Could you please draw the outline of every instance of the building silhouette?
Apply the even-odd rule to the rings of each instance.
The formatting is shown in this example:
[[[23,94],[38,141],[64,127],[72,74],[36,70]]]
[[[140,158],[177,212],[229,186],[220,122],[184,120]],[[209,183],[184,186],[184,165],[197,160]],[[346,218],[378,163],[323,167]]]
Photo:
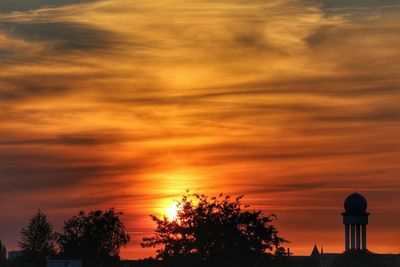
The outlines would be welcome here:
[[[365,197],[358,193],[352,193],[344,200],[344,212],[342,212],[344,228],[344,252],[357,251],[364,251],[368,250],[367,243],[367,226],[370,213],[367,212],[368,205]],[[315,244],[310,255],[308,256],[288,256],[291,258],[292,266],[299,267],[331,267],[336,258],[343,254],[339,253],[324,253],[323,248],[318,250],[317,244]],[[400,267],[400,254],[379,254],[386,267]]]
[[[367,202],[365,198],[361,195],[357,193],[353,193],[346,198],[344,204],[345,212],[342,213],[343,219],[343,223],[345,226],[345,251],[357,249],[367,250],[367,234],[366,227],[368,223],[368,219],[369,213],[365,211],[367,211]]]

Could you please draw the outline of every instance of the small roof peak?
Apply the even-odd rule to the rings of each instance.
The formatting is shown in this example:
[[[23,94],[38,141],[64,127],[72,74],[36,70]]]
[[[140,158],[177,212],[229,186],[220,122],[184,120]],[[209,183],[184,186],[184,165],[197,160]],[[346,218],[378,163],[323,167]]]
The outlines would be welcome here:
[[[316,242],[312,251],[311,256],[319,256],[320,254],[319,250],[318,249]]]

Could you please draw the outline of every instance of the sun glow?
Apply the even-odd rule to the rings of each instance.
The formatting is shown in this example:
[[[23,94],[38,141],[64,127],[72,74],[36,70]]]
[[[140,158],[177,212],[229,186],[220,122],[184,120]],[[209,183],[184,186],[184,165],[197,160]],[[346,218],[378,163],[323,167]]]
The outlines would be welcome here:
[[[173,202],[170,206],[165,209],[165,216],[166,216],[168,220],[172,221],[176,219],[177,218],[177,214],[179,209],[178,204],[177,202]]]

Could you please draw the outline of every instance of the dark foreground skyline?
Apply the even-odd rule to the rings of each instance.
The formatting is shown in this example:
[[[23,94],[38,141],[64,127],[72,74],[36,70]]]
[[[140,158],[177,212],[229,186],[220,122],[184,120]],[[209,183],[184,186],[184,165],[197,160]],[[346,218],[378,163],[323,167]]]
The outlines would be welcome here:
[[[52,0],[0,0],[0,209],[0,239],[11,249],[17,249],[18,232],[39,207],[45,212],[57,229],[80,209],[90,210],[117,207],[126,214],[124,218],[132,241],[122,256],[133,259],[153,255],[153,251],[140,248],[140,240],[154,229],[148,214],[174,214],[173,202],[188,189],[194,192],[245,194],[245,200],[255,208],[278,214],[277,226],[296,254],[308,254],[315,241],[328,251],[341,251],[343,244],[341,217],[343,199],[352,191],[362,192],[369,201],[374,216],[369,225],[369,247],[376,252],[398,252],[400,231],[400,138],[400,77],[400,9],[398,0],[282,0],[270,1],[248,0],[158,0],[150,1],[102,0],[98,1]]]
[[[121,259],[119,250],[130,242],[130,236],[126,234],[126,228],[121,218],[124,214],[112,208],[104,211],[99,210],[87,212],[82,211],[65,222],[61,232],[56,232],[44,213],[39,210],[30,220],[27,226],[21,230],[20,251],[9,253],[7,258],[6,248],[0,243],[0,267],[54,267],[58,266],[81,267],[152,267],[156,266],[173,267],[187,266],[200,267],[226,266],[235,267],[258,267],[262,266],[279,267],[400,267],[400,254],[377,254],[370,251],[367,240],[369,216],[367,199],[359,193],[351,193],[344,201],[343,219],[345,239],[344,253],[326,252],[315,244],[311,254],[306,256],[294,256],[287,246],[290,242],[281,235],[276,225],[276,216],[272,214],[267,215],[258,210],[251,209],[249,205],[243,205],[243,196],[234,197],[222,194],[215,196],[185,193],[177,203],[175,214],[170,213],[171,217],[161,216],[151,216],[156,227],[151,235],[142,238],[141,246],[155,250],[156,256],[136,261]]]
[[[156,226],[152,237],[142,237],[141,246],[152,250],[157,253],[157,257],[152,257],[137,261],[131,261],[121,256],[120,249],[125,249],[131,240],[131,236],[127,235],[125,223],[120,219],[124,214],[112,208],[104,211],[99,210],[86,212],[82,210],[76,215],[64,221],[63,232],[54,229],[54,226],[49,223],[46,215],[39,209],[26,227],[22,228],[19,234],[19,248],[15,251],[10,250],[0,241],[1,255],[8,256],[9,261],[19,267],[24,260],[27,247],[44,247],[40,245],[26,245],[29,237],[32,242],[40,242],[41,238],[33,238],[38,235],[34,233],[28,233],[26,229],[39,233],[48,232],[47,236],[50,249],[45,251],[43,257],[51,260],[68,262],[68,258],[86,262],[82,255],[90,255],[83,251],[98,247],[97,243],[89,244],[97,239],[101,245],[103,238],[111,235],[105,234],[94,239],[92,233],[100,233],[115,226],[116,234],[111,236],[120,237],[117,252],[118,258],[128,264],[143,266],[152,266],[160,263],[175,266],[177,263],[165,262],[165,255],[169,255],[167,259],[171,257],[171,252],[163,252],[176,246],[181,254],[182,248],[178,244],[171,246],[167,240],[177,240],[175,242],[182,242],[182,234],[188,234],[190,227],[196,233],[205,236],[192,239],[201,240],[206,236],[213,236],[222,231],[224,236],[230,233],[229,229],[222,228],[212,235],[212,232],[225,225],[231,227],[228,218],[237,218],[233,214],[238,213],[237,221],[239,229],[246,225],[251,227],[247,230],[250,232],[257,228],[251,218],[258,218],[256,222],[265,227],[266,233],[276,233],[267,238],[272,246],[259,250],[278,258],[272,261],[278,264],[277,266],[287,266],[283,262],[291,262],[295,266],[309,267],[309,264],[318,263],[320,267],[327,267],[336,266],[333,262],[340,261],[359,261],[367,262],[372,260],[377,264],[383,260],[385,265],[394,267],[400,264],[400,253],[386,253],[374,254],[367,243],[368,224],[370,214],[367,201],[363,195],[354,192],[346,197],[343,204],[343,212],[344,240],[343,253],[324,250],[322,244],[319,251],[316,241],[310,255],[299,255],[292,252],[289,240],[281,236],[276,224],[277,219],[276,214],[265,214],[260,210],[256,210],[242,202],[243,195],[234,197],[221,193],[217,196],[212,196],[195,194],[187,192],[180,200],[175,202],[175,206],[161,216],[149,215]],[[74,238],[69,235],[82,231],[82,238],[88,237],[90,242],[85,246],[86,241],[70,243]],[[33,225],[46,220],[44,230],[40,230]],[[205,221],[198,226],[194,226],[204,215]],[[64,251],[81,251],[78,256]],[[80,249],[70,249],[78,244],[84,245]],[[266,259],[260,260],[266,264],[272,259]],[[257,230],[254,234],[264,236]],[[259,258],[256,254],[249,258]],[[214,213],[218,220],[212,219]],[[284,260],[280,264],[279,256]],[[86,234],[84,229],[91,229]],[[236,244],[229,240],[228,244]],[[34,252],[35,257],[40,252]],[[103,230],[97,231],[98,226]],[[93,222],[99,219],[98,224]],[[175,238],[170,237],[175,234]]]

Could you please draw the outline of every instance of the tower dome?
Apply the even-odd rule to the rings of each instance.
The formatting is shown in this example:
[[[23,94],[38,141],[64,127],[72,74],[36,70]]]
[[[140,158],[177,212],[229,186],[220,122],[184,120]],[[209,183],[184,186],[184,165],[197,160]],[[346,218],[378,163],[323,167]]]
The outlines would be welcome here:
[[[346,213],[365,213],[367,209],[367,202],[365,198],[361,195],[357,193],[354,193],[350,195],[345,199],[344,206]]]

